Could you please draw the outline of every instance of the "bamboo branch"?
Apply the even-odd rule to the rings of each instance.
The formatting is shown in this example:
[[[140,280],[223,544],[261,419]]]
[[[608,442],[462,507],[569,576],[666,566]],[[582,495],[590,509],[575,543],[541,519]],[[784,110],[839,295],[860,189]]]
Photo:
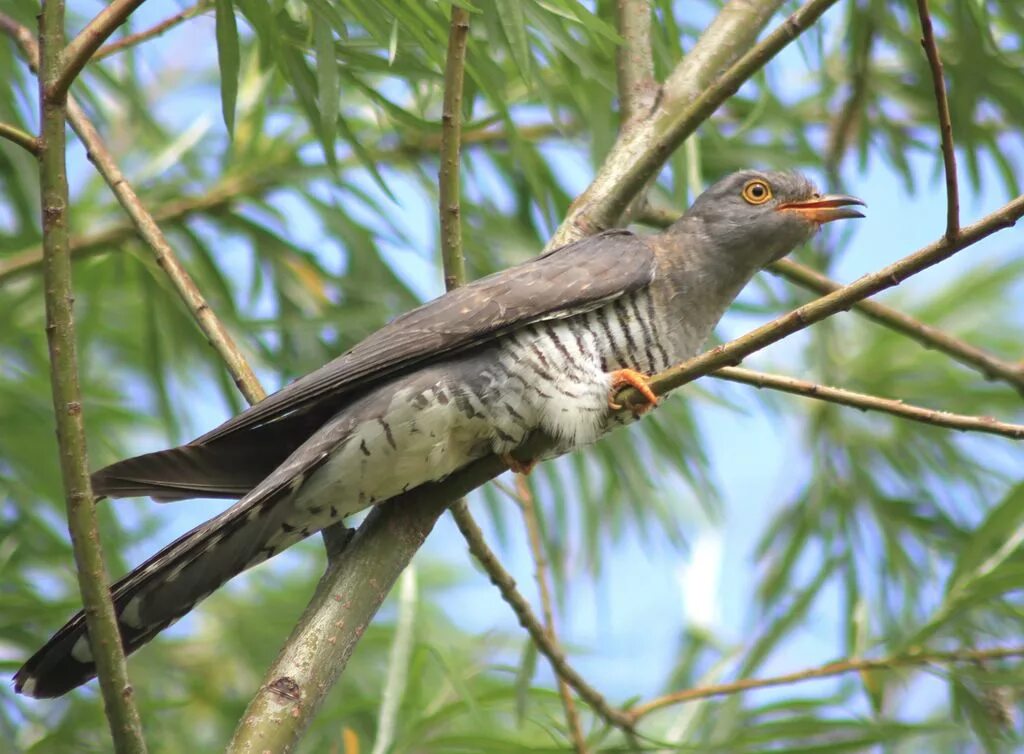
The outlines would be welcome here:
[[[2,122],[0,122],[0,138],[6,139],[21,147],[34,156],[39,157],[41,150],[41,143],[39,138],[32,135],[13,125]]]
[[[617,0],[616,4],[618,28],[624,42],[616,50],[616,61],[621,122],[620,128],[628,128],[633,122],[646,116],[652,108],[656,99],[658,84],[655,78],[651,42],[651,9],[650,0]]]
[[[51,82],[49,91],[52,96],[64,96],[70,88],[71,84],[105,40],[141,5],[144,0],[114,0],[89,22],[86,26],[66,47],[61,57],[62,64],[59,76]]]
[[[836,0],[809,0],[759,43],[753,44],[757,34],[780,5],[781,0],[732,0],[722,10],[692,50],[666,81],[660,103],[652,115],[621,136],[590,185],[574,202],[566,218],[549,243],[548,248],[559,246],[616,225],[629,203],[683,141],[747,80],[819,18]],[[730,66],[722,75],[717,74],[724,66]]]
[[[792,394],[867,411],[883,412],[901,418],[945,428],[994,434],[1019,440],[1024,438],[1024,425],[1001,422],[990,417],[963,415],[929,409],[894,400],[822,385],[794,378],[732,367],[723,367],[709,376],[761,388],[768,388]]]
[[[96,667],[114,748],[118,752],[142,753],[146,748],[111,597],[89,477],[85,432],[77,360],[70,261],[68,219],[69,195],[65,160],[67,100],[56,84],[61,71],[61,52],[64,42],[65,9],[62,0],[49,0],[43,4],[36,58],[40,64],[39,87],[41,133],[39,157],[43,242],[43,277],[53,400],[68,521],[77,574],[88,629],[89,645]],[[35,44],[26,28],[16,35]]]
[[[947,211],[946,238],[953,241],[959,231],[959,200],[955,151],[949,105],[943,77],[943,69],[937,48],[932,24],[926,0],[917,0],[918,9],[922,31],[921,43],[925,51],[930,68],[940,128],[940,134],[946,185]]]
[[[90,57],[90,62],[95,62],[113,55],[163,34],[172,28],[212,8],[213,4],[212,0],[200,0],[200,1],[145,30],[127,35],[115,41],[102,46]]]
[[[523,474],[516,474],[515,479],[520,507],[527,532],[530,548],[535,565],[535,575],[541,602],[544,627],[552,646],[562,652],[555,625],[553,603],[550,591],[548,563],[540,530],[536,503],[532,494],[527,476]],[[557,668],[551,667],[556,673],[557,686],[562,701],[571,740],[577,754],[586,754],[588,750],[573,696],[570,686],[562,676],[557,674]]]
[[[871,300],[862,300],[853,304],[853,309],[867,318],[919,343],[924,347],[944,354],[964,365],[979,372],[989,380],[1000,380],[1012,385],[1024,396],[1024,362],[1016,364],[998,358],[979,348],[884,304]],[[806,289],[825,295],[841,289],[844,285],[807,266],[789,259],[782,259],[771,264],[766,269]],[[661,208],[647,207],[640,221],[655,227],[665,227],[678,219],[679,213]]]
[[[1024,656],[1024,646],[981,650],[959,650],[944,652],[925,652],[892,656],[880,659],[849,659],[835,662],[797,672],[760,679],[749,679],[680,691],[662,696],[632,708],[628,714],[634,724],[642,718],[659,709],[669,706],[695,700],[744,692],[750,690],[796,683],[849,673],[877,670],[893,670],[936,663],[948,664],[966,662],[974,663],[1002,659],[1018,658]]]

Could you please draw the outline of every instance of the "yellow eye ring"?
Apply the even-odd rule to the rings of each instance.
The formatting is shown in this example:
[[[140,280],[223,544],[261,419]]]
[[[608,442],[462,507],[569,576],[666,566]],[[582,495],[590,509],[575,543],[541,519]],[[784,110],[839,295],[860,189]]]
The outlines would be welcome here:
[[[765,181],[758,179],[747,181],[742,190],[742,196],[745,201],[752,205],[761,205],[768,201],[772,198],[772,192],[770,187]]]

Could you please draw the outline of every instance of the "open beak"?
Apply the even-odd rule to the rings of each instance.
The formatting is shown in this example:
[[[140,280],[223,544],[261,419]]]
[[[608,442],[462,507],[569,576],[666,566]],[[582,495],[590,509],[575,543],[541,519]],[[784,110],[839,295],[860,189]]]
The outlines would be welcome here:
[[[850,205],[866,206],[865,202],[855,197],[846,195],[826,195],[816,197],[805,201],[785,203],[778,206],[777,210],[797,212],[810,222],[822,224],[841,219],[854,218],[863,218],[864,214]]]

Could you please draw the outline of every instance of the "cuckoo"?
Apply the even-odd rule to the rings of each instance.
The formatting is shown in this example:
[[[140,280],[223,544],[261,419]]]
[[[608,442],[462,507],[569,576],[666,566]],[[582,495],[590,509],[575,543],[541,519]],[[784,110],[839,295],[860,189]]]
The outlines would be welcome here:
[[[743,171],[724,178],[700,196],[680,219],[660,234],[642,236],[620,229],[598,233],[457,289],[393,320],[344,354],[186,445],[124,460],[92,474],[94,493],[110,497],[149,496],[160,502],[202,497],[239,499],[227,510],[174,541],[111,587],[124,649],[132,653],[234,576],[345,517],[424,484],[440,480],[486,454],[499,454],[518,472],[532,466],[510,455],[534,432],[544,433],[555,456],[592,442],[632,416],[616,410],[615,393],[624,385],[634,386],[654,405],[646,377],[696,354],[728,306],[757,271],[805,242],[825,222],[861,216],[856,197],[820,194],[808,179],[793,173]],[[95,670],[83,613],[76,614],[15,675],[15,690],[34,697],[57,697],[93,678]]]

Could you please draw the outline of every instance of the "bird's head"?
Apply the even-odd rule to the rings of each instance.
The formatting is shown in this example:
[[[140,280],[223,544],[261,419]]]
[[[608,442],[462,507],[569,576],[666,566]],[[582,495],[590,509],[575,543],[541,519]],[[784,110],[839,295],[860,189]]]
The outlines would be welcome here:
[[[723,178],[699,196],[684,216],[684,220],[699,220],[700,231],[717,249],[757,269],[784,256],[811,237],[823,224],[839,219],[864,217],[853,205],[864,206],[864,202],[852,196],[821,194],[811,181],[797,173],[744,170]]]

